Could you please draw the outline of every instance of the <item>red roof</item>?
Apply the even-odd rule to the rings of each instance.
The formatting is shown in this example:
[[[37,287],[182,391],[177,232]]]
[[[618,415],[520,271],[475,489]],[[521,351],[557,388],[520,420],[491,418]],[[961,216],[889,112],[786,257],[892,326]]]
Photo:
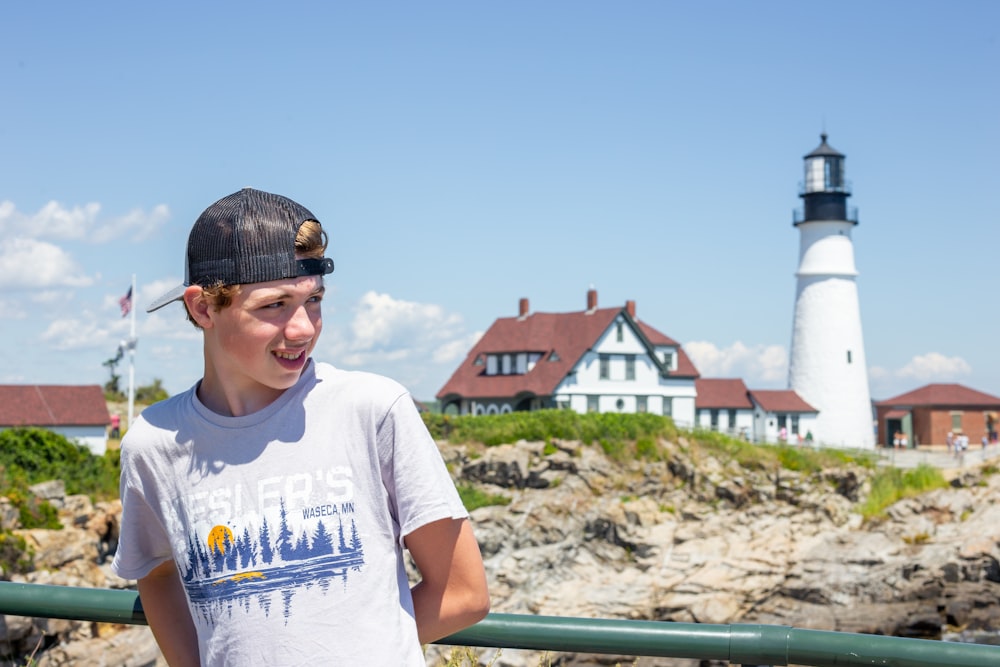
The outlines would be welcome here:
[[[703,378],[695,380],[696,396],[696,408],[701,409],[752,409],[752,404],[748,396],[748,391],[743,379]]]
[[[559,384],[593,346],[621,313],[631,317],[626,309],[620,307],[563,313],[533,313],[517,317],[498,318],[474,346],[465,359],[437,395],[438,400],[450,395],[474,398],[512,397],[523,394],[550,396]],[[535,352],[543,355],[528,373],[521,375],[485,375],[485,364],[476,365],[475,361],[482,354]],[[699,375],[690,359],[677,343],[647,324],[634,320],[643,336],[653,345],[677,345],[677,370],[669,372],[669,377],[693,378]]]
[[[34,426],[38,427],[61,426],[106,426],[111,422],[102,388],[98,385],[0,385],[0,427]]]
[[[766,412],[797,412],[801,413],[818,411],[806,402],[793,390],[750,390],[750,395]]]
[[[875,402],[876,406],[883,407],[908,407],[913,406],[936,407],[956,407],[994,409],[1000,409],[1000,398],[957,384],[937,383],[939,384],[929,384],[917,389],[886,400]]]

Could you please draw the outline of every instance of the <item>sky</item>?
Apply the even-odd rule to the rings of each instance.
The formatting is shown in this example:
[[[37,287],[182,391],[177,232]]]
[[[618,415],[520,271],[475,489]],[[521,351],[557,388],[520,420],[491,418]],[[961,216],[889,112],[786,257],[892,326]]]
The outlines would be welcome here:
[[[956,382],[999,397],[1000,166],[1000,3],[990,0],[807,3],[795,1],[431,2],[140,3],[21,2],[0,4],[0,240],[1,384],[104,384],[119,344],[132,334],[118,303],[136,277],[135,385],[159,381],[173,395],[195,384],[202,371],[201,339],[177,303],[148,315],[144,306],[183,280],[183,254],[190,225],[210,203],[246,186],[283,194],[311,209],[329,233],[336,272],[327,278],[323,333],[313,357],[344,367],[389,374],[422,400],[431,400],[494,319],[516,315],[521,297],[537,312],[583,311],[588,288],[597,290],[600,308],[636,302],[638,317],[682,344],[704,377],[742,377],[750,388],[786,388],[800,234],[792,224],[806,155],[825,132],[845,161],[859,222],[852,232],[871,398],[882,400],[933,382]],[[127,387],[128,357],[116,368]]]

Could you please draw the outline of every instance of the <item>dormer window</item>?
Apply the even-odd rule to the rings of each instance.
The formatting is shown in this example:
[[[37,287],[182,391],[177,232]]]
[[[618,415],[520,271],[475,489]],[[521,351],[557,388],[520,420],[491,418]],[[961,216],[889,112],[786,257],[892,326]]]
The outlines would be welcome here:
[[[668,370],[674,370],[674,352],[668,351],[663,353],[663,359],[664,367]]]
[[[475,366],[484,364],[483,359],[485,355],[486,375],[524,375],[531,372],[538,360],[542,358],[542,353],[534,352],[510,352],[482,355],[474,361]]]

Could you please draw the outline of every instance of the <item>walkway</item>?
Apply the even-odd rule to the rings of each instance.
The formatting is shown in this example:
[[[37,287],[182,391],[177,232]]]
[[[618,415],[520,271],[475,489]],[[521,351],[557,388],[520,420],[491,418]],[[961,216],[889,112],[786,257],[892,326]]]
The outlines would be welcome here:
[[[923,446],[917,449],[906,449],[880,448],[876,451],[880,457],[880,464],[904,468],[913,468],[921,464],[931,465],[940,468],[947,476],[958,474],[965,470],[973,469],[988,463],[995,465],[1000,465],[1000,444],[991,444],[984,450],[980,445],[972,446],[966,451],[961,459],[955,457],[954,453],[949,453],[944,445],[932,446]]]

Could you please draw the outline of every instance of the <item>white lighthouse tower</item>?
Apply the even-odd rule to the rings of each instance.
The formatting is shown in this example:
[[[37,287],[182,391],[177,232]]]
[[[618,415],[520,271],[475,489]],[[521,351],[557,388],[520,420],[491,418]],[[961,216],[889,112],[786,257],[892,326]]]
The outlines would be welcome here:
[[[794,225],[800,232],[800,250],[789,368],[789,387],[819,411],[813,436],[819,444],[840,447],[873,448],[875,441],[864,347],[851,231],[858,224],[856,210],[848,214],[847,205],[850,189],[844,178],[844,155],[829,147],[825,132],[819,147],[804,157],[805,177],[800,195],[804,202],[803,210],[794,215]]]

